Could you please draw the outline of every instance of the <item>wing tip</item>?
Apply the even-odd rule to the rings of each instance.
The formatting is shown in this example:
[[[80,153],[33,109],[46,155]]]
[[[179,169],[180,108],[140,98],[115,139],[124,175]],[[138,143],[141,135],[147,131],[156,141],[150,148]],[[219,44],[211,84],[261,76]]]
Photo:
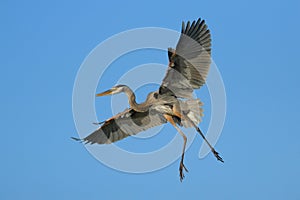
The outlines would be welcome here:
[[[182,23],[181,33],[184,33],[185,29],[185,22],[183,20]]]
[[[84,142],[84,139],[82,139],[74,137],[69,137],[72,139],[76,141],[81,143]]]

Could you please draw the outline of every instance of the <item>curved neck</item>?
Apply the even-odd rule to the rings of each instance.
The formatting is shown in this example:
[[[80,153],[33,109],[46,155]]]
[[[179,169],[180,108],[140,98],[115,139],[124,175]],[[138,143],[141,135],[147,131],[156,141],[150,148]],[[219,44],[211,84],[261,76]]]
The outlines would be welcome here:
[[[130,107],[136,111],[139,112],[143,112],[147,111],[149,107],[146,102],[139,104],[136,102],[136,97],[133,91],[128,87],[124,88],[124,93],[127,95]]]

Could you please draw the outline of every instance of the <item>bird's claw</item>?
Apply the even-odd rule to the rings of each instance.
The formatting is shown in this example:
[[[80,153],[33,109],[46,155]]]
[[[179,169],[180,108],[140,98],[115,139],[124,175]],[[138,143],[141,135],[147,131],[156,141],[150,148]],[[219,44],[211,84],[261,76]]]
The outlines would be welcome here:
[[[214,150],[216,149],[213,149],[213,153],[214,155],[217,159],[218,160],[224,163],[224,161],[220,155],[219,157],[219,153],[216,151]]]
[[[180,180],[182,183],[182,179],[183,180],[185,176],[184,177],[183,168],[187,173],[188,171],[184,164],[183,165],[183,160],[182,162],[181,160],[179,169],[180,175]]]

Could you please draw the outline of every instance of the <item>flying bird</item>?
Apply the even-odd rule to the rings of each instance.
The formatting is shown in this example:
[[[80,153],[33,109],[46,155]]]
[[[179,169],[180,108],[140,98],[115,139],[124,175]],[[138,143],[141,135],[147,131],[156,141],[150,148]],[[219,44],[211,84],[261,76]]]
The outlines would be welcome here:
[[[211,37],[210,32],[204,20],[198,19],[197,21],[182,23],[182,27],[180,37],[175,49],[168,48],[168,56],[169,62],[167,71],[162,83],[157,91],[149,93],[145,102],[138,104],[134,93],[127,85],[117,85],[106,91],[95,95],[102,96],[111,95],[124,92],[127,96],[130,107],[124,111],[101,123],[100,127],[88,136],[82,139],[73,138],[73,139],[92,144],[109,144],[151,128],[162,124],[169,123],[179,132],[183,139],[183,145],[181,159],[179,167],[180,182],[184,177],[183,170],[188,171],[184,164],[184,158],[187,139],[186,134],[178,127],[193,127],[199,133],[210,148],[217,160],[224,162],[217,152],[208,141],[198,126],[201,121],[201,117],[203,116],[202,103],[199,99],[195,99],[192,94],[194,90],[199,88],[204,85],[208,74],[211,62]]]

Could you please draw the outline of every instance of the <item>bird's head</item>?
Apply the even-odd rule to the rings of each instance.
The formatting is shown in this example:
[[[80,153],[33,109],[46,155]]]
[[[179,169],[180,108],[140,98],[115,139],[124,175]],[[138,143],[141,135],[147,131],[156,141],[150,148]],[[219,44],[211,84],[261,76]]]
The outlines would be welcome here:
[[[124,91],[127,86],[123,85],[119,85],[115,86],[108,90],[104,92],[96,94],[97,97],[102,96],[104,96],[116,94],[123,92],[124,92]]]

